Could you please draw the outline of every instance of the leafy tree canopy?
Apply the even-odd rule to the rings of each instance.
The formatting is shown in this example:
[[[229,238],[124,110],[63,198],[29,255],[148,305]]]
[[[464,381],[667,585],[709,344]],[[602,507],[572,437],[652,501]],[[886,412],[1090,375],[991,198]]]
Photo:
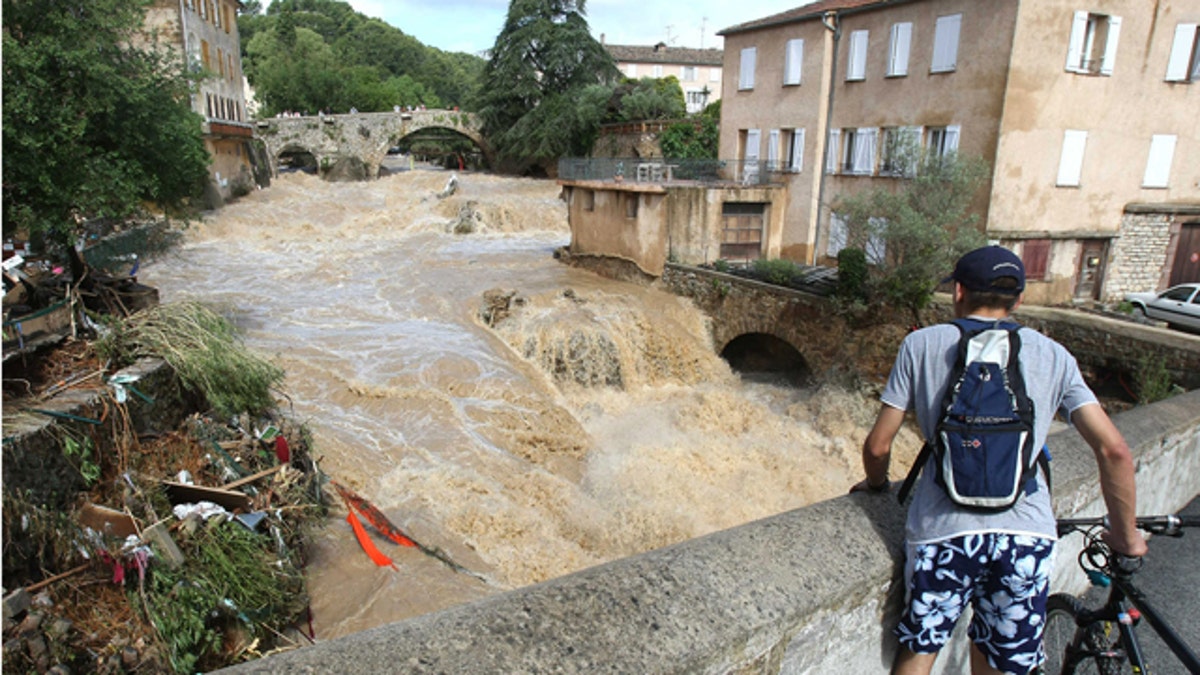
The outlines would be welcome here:
[[[330,108],[336,112],[347,112],[352,106],[362,112],[391,110],[394,105],[458,106],[466,108],[474,95],[484,63],[477,55],[445,52],[428,46],[397,28],[354,11],[348,3],[337,0],[275,0],[264,14],[245,12],[238,19],[246,74],[264,105],[264,114],[271,115],[284,110],[311,111]],[[298,70],[314,75],[319,82],[311,87],[288,83],[289,74]],[[314,35],[327,49],[317,49],[310,38]],[[306,65],[291,62],[311,58],[315,61]],[[300,45],[300,31],[310,34]],[[274,42],[262,37],[273,33]],[[306,97],[319,92],[320,98]]]
[[[618,88],[619,102],[618,118],[622,121],[633,121],[667,119],[677,119],[686,116],[686,102],[682,89],[674,75],[663,78],[642,78],[638,80],[630,80]]]
[[[873,265],[866,286],[868,301],[910,310],[919,324],[919,310],[927,306],[935,288],[961,254],[987,242],[977,227],[979,214],[971,208],[986,175],[986,165],[982,160],[952,153],[945,156],[920,152],[914,147],[892,148],[898,178],[896,184],[841,198],[832,207],[847,227],[847,247],[862,248]]]
[[[189,108],[189,87],[180,58],[136,47],[145,3],[138,0],[92,0],[86,3],[3,1],[3,104],[3,210],[5,235],[19,231],[67,243],[76,230],[78,220],[96,217],[124,218],[136,212],[145,201],[169,210],[179,208],[203,191],[209,159],[201,136],[202,119]]]
[[[484,70],[478,109],[484,121],[484,131],[501,155],[519,164],[542,163],[573,152],[579,154],[577,138],[594,138],[609,92],[591,89],[587,97],[589,109],[584,112],[582,92],[596,85],[607,85],[620,77],[615,64],[603,46],[591,36],[585,16],[584,0],[512,0],[503,26]]]

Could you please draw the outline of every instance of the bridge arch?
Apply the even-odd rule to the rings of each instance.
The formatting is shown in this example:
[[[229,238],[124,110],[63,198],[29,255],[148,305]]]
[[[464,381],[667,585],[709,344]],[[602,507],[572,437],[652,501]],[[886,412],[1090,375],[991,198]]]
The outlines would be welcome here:
[[[723,346],[719,353],[721,357],[727,361],[733,370],[751,378],[770,380],[792,385],[803,385],[808,382],[812,374],[809,364],[799,349],[786,339],[768,332],[754,332],[738,335]]]

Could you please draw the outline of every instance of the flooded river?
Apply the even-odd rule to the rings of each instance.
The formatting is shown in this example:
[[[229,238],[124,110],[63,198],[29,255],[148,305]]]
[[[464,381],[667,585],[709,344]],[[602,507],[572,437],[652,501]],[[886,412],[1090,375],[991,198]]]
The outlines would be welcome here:
[[[811,391],[743,381],[714,353],[704,316],[683,299],[642,286],[606,279],[555,261],[552,251],[570,242],[565,207],[554,182],[460,174],[457,194],[439,200],[448,173],[416,170],[365,183],[328,183],[304,174],[289,175],[192,225],[183,251],[143,268],[142,281],[159,288],[164,302],[196,298],[221,309],[244,330],[247,344],[284,367],[291,414],[311,427],[322,469],[379,506],[399,527],[487,579],[460,574],[420,552],[375,540],[400,569],[377,568],[360,549],[339,505],[315,543],[309,571],[317,638],[326,639],[420,614],[750,521],[840,494],[860,476],[858,448],[876,407],[863,397],[831,388]],[[493,329],[478,319],[485,291],[496,288],[517,292],[525,302]],[[471,233],[451,232],[464,213]]]

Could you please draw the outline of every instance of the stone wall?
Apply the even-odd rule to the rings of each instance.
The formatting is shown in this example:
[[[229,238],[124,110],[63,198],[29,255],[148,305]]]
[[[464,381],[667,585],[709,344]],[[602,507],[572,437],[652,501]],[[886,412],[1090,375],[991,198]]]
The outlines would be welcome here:
[[[87,437],[96,438],[101,445],[98,452],[109,452],[114,450],[104,446],[104,434],[95,431],[103,427],[83,420],[95,420],[104,424],[118,424],[123,421],[113,407],[110,390],[99,380],[91,380],[90,385],[68,390],[35,406],[58,416],[6,407],[4,417],[3,488],[25,493],[31,501],[40,504],[66,506],[84,486],[79,470],[64,456],[62,445],[65,435],[80,439]],[[134,395],[128,397],[125,407],[133,433],[140,435],[165,433],[174,429],[190,410],[198,409],[198,403],[184,392],[173,370],[163,360],[146,358],[116,373],[137,377],[135,387],[153,400],[149,402]]]
[[[524,672],[587,673],[887,673],[896,646],[891,634],[902,599],[899,584],[904,511],[891,494],[848,495],[471,603],[228,668],[229,673],[501,673]],[[1200,391],[1120,414],[1113,419],[1134,448],[1140,514],[1176,511],[1200,492]],[[1103,513],[1092,452],[1074,431],[1053,434],[1048,442],[1055,451],[1055,498],[1058,517]],[[1064,541],[1050,589],[1080,591],[1088,584],[1073,561],[1079,545],[1077,536]],[[940,657],[936,673],[967,672],[966,641],[960,637]]]
[[[1164,284],[1164,275],[1170,261],[1166,258],[1174,217],[1165,213],[1127,213],[1123,215],[1118,236],[1111,246],[1105,280],[1102,301],[1111,303],[1120,302],[1126,293],[1160,290]]]

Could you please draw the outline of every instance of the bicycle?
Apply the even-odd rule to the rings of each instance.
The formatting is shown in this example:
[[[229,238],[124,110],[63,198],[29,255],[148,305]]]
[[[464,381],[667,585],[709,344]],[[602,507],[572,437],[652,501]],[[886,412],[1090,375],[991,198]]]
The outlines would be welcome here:
[[[1089,607],[1080,599],[1066,593],[1055,593],[1048,598],[1047,617],[1043,635],[1046,660],[1040,671],[1044,675],[1095,673],[1102,675],[1116,675],[1125,671],[1126,661],[1134,673],[1149,673],[1134,629],[1144,617],[1190,673],[1200,673],[1200,657],[1185,643],[1132,582],[1133,575],[1141,566],[1141,558],[1129,558],[1112,552],[1100,536],[1107,527],[1107,518],[1058,519],[1059,537],[1079,531],[1086,539],[1077,561],[1094,585],[1110,589],[1106,602],[1100,607]],[[1137,527],[1149,533],[1177,537],[1183,534],[1183,527],[1200,527],[1200,517],[1168,515],[1137,518]]]

